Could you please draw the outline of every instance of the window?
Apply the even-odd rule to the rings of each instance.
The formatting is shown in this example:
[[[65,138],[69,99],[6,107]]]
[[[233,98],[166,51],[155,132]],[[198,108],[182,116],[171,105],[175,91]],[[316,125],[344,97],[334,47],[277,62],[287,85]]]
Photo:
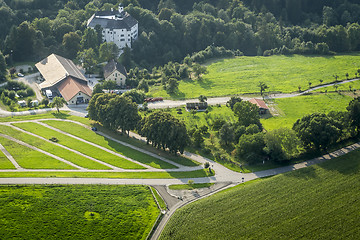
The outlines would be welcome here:
[[[124,37],[124,34],[121,34],[121,37]]]
[[[79,97],[81,94],[82,93],[79,93]]]

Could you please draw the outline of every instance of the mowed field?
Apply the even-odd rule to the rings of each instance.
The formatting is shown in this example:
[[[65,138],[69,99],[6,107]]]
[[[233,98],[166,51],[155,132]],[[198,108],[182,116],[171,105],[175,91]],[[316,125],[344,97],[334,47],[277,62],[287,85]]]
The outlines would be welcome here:
[[[196,80],[182,81],[179,82],[179,93],[170,96],[160,87],[153,87],[149,93],[153,96],[159,96],[176,99],[183,98],[196,98],[200,95],[204,95],[208,97],[221,96],[248,93],[260,93],[258,85],[259,81],[266,83],[270,88],[266,91],[288,93],[298,91],[299,85],[303,91],[308,89],[310,81],[312,87],[320,84],[320,80],[323,80],[323,84],[335,81],[334,75],[339,75],[338,80],[346,79],[346,73],[348,73],[350,78],[354,78],[357,71],[360,67],[360,54],[354,52],[353,54],[329,56],[303,56],[299,55],[285,56],[255,57],[240,57],[220,60],[207,66],[208,73],[204,75],[201,81]]]
[[[97,239],[145,239],[150,231],[160,211],[157,206],[150,191],[149,187],[143,186],[126,186],[120,185],[116,186],[96,185],[74,185],[62,186],[58,185],[46,186],[35,185],[29,186],[0,186],[0,239]]]
[[[280,175],[247,183],[198,201],[178,210],[170,220],[160,239],[358,239],[360,235],[359,201],[360,195],[360,151],[358,150],[343,156],[318,165]]]

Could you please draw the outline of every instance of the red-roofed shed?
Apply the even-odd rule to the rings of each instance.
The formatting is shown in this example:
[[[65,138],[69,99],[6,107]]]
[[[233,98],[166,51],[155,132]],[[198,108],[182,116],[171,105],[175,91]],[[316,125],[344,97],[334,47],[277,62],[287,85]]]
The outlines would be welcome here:
[[[260,113],[261,114],[265,114],[269,109],[264,101],[260,99],[256,99],[255,98],[251,99],[248,101],[258,106],[260,110],[259,114]]]

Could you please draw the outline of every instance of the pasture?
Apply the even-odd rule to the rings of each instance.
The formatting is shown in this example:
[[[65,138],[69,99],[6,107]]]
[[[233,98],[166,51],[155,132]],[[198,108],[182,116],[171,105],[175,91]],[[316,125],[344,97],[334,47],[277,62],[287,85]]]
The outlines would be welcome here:
[[[360,183],[360,151],[358,150],[341,157],[316,165],[299,170],[275,176],[246,183],[190,204],[178,210],[170,220],[163,232],[160,239],[193,239],[195,235],[197,239],[321,239],[357,239],[360,233],[359,208],[358,204]]]
[[[149,187],[143,186],[127,186],[119,185],[115,186],[97,185],[73,185],[63,186],[59,185],[45,186],[36,185],[28,186],[16,185],[18,186],[0,186],[0,239],[145,239],[150,231],[160,211],[159,210],[154,200]]]
[[[311,87],[335,81],[334,75],[338,75],[338,80],[345,80],[347,72],[350,78],[354,78],[357,71],[360,67],[360,56],[357,52],[352,54],[329,56],[309,56],[293,55],[289,56],[251,57],[240,57],[228,59],[221,59],[207,66],[208,73],[203,76],[201,80],[183,80],[179,82],[179,92],[172,95],[167,94],[165,90],[160,86],[151,87],[150,95],[156,97],[163,97],[177,99],[197,98],[200,94],[208,97],[223,96],[248,93],[254,93],[259,94],[260,90],[258,86],[259,81],[266,83],[269,88],[267,91],[288,93],[298,91],[299,85],[303,91],[309,88],[309,83],[311,83]]]

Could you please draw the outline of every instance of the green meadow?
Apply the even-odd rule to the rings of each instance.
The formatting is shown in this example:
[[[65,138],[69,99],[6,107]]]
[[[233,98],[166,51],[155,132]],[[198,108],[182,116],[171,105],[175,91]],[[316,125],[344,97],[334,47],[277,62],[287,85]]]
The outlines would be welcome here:
[[[327,94],[317,94],[305,95],[291,98],[287,98],[277,99],[272,100],[275,110],[279,115],[277,116],[275,115],[271,117],[266,119],[262,119],[261,122],[266,130],[271,130],[283,127],[291,128],[298,118],[299,119],[305,115],[310,114],[317,112],[322,113],[328,113],[332,111],[346,111],[346,108],[353,97],[336,93],[329,93]]]
[[[49,186],[41,185],[24,186],[17,185],[15,186],[0,186],[0,239],[98,239],[146,239],[160,211],[159,210],[154,200],[149,187],[143,186],[128,186],[118,185],[114,186],[98,185],[66,185],[68,186],[54,185]]]
[[[1,150],[0,152],[0,169],[15,169],[15,167],[5,155]]]
[[[179,93],[169,96],[161,86],[152,87],[150,91],[150,95],[176,99],[189,98],[196,98],[200,95],[204,95],[208,97],[222,96],[249,93],[260,93],[258,85],[259,81],[266,83],[269,87],[268,91],[288,93],[298,91],[299,85],[303,91],[309,88],[309,81],[312,87],[321,84],[320,80],[323,80],[322,84],[335,81],[334,75],[339,75],[338,81],[346,79],[346,73],[348,73],[350,78],[354,78],[357,71],[360,67],[360,56],[358,52],[352,54],[329,56],[309,56],[293,55],[289,56],[251,57],[241,57],[219,60],[207,66],[208,73],[203,76],[201,80],[187,80],[179,82]]]
[[[360,234],[359,207],[358,201],[360,197],[360,151],[358,150],[338,158],[299,170],[242,184],[236,187],[195,202],[179,209],[170,220],[163,232],[160,239],[357,239]]]

